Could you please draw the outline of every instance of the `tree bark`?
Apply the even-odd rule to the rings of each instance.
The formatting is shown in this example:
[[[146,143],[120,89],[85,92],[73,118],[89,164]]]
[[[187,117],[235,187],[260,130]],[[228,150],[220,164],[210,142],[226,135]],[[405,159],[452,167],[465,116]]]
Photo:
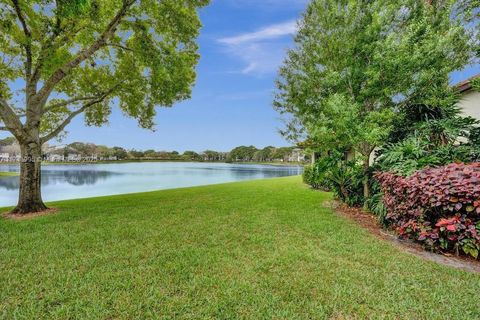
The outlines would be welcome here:
[[[368,166],[364,169],[365,175],[365,177],[363,183],[363,195],[365,199],[365,200],[370,198],[370,193],[371,193],[370,189],[368,173],[369,166]]]
[[[40,212],[48,209],[46,205],[43,202],[41,194],[41,160],[42,154],[40,142],[30,142],[20,143],[21,152],[20,171],[20,185],[19,200],[17,206],[11,213],[22,214]]]
[[[364,174],[363,189],[363,193],[365,200],[370,198],[371,192],[369,183],[370,179],[369,175],[370,167],[370,158],[372,150],[370,152],[366,158],[363,165]]]

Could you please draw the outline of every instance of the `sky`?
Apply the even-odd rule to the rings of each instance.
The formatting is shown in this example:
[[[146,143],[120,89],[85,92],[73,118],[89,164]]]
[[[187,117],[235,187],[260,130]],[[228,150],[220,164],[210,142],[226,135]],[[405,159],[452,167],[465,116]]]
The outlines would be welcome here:
[[[290,145],[277,131],[283,126],[279,115],[272,107],[273,94],[275,87],[274,83],[278,69],[284,59],[287,49],[293,45],[293,37],[297,20],[306,7],[308,0],[212,0],[211,4],[200,12],[203,27],[199,39],[201,59],[197,68],[197,79],[191,99],[177,104],[171,108],[157,108],[155,132],[138,127],[136,120],[126,118],[115,107],[108,124],[100,128],[84,126],[83,116],[78,117],[67,127],[68,135],[59,143],[63,144],[77,141],[142,150],[150,149],[182,152],[186,150],[203,151],[208,149],[220,151],[228,151],[239,145],[254,145],[259,148],[271,145],[280,147]],[[458,82],[480,72],[480,66],[478,65],[452,74],[452,83]],[[52,144],[60,144],[53,140]]]
[[[203,26],[199,39],[201,59],[197,68],[197,80],[190,100],[179,103],[171,108],[158,108],[155,132],[139,128],[135,120],[126,118],[117,110],[113,112],[109,124],[101,128],[85,127],[81,117],[76,119],[67,129],[68,134],[62,143],[78,141],[137,149],[174,150],[181,152],[187,150],[202,151],[208,149],[222,151],[228,151],[239,145],[254,145],[260,148],[271,145],[278,146],[291,145],[277,132],[282,125],[278,114],[272,107],[274,84],[277,70],[283,59],[287,49],[292,43],[296,20],[306,7],[307,0],[213,0],[209,6],[202,9],[200,13]]]

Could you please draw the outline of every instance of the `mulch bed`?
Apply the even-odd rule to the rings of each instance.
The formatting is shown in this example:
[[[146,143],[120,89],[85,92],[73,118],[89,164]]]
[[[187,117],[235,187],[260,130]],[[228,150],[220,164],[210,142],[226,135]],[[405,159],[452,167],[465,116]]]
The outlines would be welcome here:
[[[472,272],[480,273],[480,261],[464,256],[456,256],[445,253],[435,253],[427,251],[419,244],[412,241],[399,239],[399,237],[392,232],[384,229],[379,223],[376,217],[371,214],[364,211],[360,208],[352,208],[338,202],[332,201],[327,204],[332,207],[337,214],[357,224],[366,229],[373,235],[380,239],[387,241],[391,243],[401,250],[419,257],[423,259],[435,262],[452,267]]]
[[[24,214],[16,214],[8,212],[3,213],[2,216],[7,219],[18,220],[23,220],[30,219],[38,217],[43,216],[54,214],[58,212],[58,209],[54,208],[52,208],[39,212],[30,213]]]

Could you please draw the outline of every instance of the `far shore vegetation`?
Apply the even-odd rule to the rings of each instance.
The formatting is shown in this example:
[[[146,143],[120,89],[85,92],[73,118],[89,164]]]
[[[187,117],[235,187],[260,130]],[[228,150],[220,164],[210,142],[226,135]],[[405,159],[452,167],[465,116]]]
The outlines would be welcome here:
[[[240,146],[225,152],[221,151],[207,150],[202,152],[190,151],[188,150],[181,153],[177,151],[139,150],[135,149],[128,150],[122,147],[109,147],[91,143],[76,142],[64,145],[44,145],[42,152],[43,164],[56,163],[78,163],[101,162],[105,163],[121,161],[127,162],[136,161],[190,161],[240,163],[277,164],[275,165],[293,163],[302,164],[310,161],[310,156],[303,150],[297,147],[279,147],[269,146],[260,149],[254,146]],[[9,137],[4,139],[0,139],[0,163],[5,162],[18,162],[15,157],[20,157],[20,150],[18,145],[13,137]]]

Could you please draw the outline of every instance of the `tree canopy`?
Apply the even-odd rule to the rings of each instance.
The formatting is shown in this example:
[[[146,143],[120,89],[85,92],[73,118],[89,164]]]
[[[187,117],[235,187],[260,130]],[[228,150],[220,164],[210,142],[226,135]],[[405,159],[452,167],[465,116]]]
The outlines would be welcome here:
[[[312,0],[299,24],[299,31],[295,39],[296,47],[288,52],[288,57],[280,70],[277,85],[278,89],[274,104],[276,109],[287,116],[288,121],[285,135],[292,139],[307,139],[323,149],[354,149],[365,157],[369,156],[375,147],[386,142],[400,107],[421,104],[440,106],[450,105],[455,98],[454,92],[449,87],[449,75],[452,71],[460,70],[475,57],[475,32],[464,18],[471,17],[474,10],[471,1],[414,1]]]
[[[12,0],[0,0],[0,75],[0,119],[4,122],[3,130],[10,130],[19,141],[31,138],[32,133],[28,129],[40,125],[40,142],[45,142],[61,133],[72,119],[80,113],[85,113],[85,124],[98,126],[107,122],[114,101],[118,101],[118,105],[126,116],[137,119],[141,127],[152,129],[156,106],[171,106],[174,102],[188,98],[195,79],[195,66],[198,60],[196,37],[201,26],[196,9],[207,4],[208,0],[121,0],[78,0],[66,1],[40,0],[34,1]]]
[[[19,203],[13,212],[20,213],[37,212],[47,209],[41,198],[41,146],[46,142],[62,134],[67,126],[76,116],[83,114],[87,125],[99,126],[107,122],[115,101],[124,115],[136,119],[142,128],[153,128],[156,106],[171,107],[175,102],[189,97],[196,76],[195,67],[199,58],[196,41],[201,26],[197,9],[207,4],[208,0],[50,0],[0,0],[0,130],[10,131],[19,142],[22,155],[20,165],[20,190]]]

